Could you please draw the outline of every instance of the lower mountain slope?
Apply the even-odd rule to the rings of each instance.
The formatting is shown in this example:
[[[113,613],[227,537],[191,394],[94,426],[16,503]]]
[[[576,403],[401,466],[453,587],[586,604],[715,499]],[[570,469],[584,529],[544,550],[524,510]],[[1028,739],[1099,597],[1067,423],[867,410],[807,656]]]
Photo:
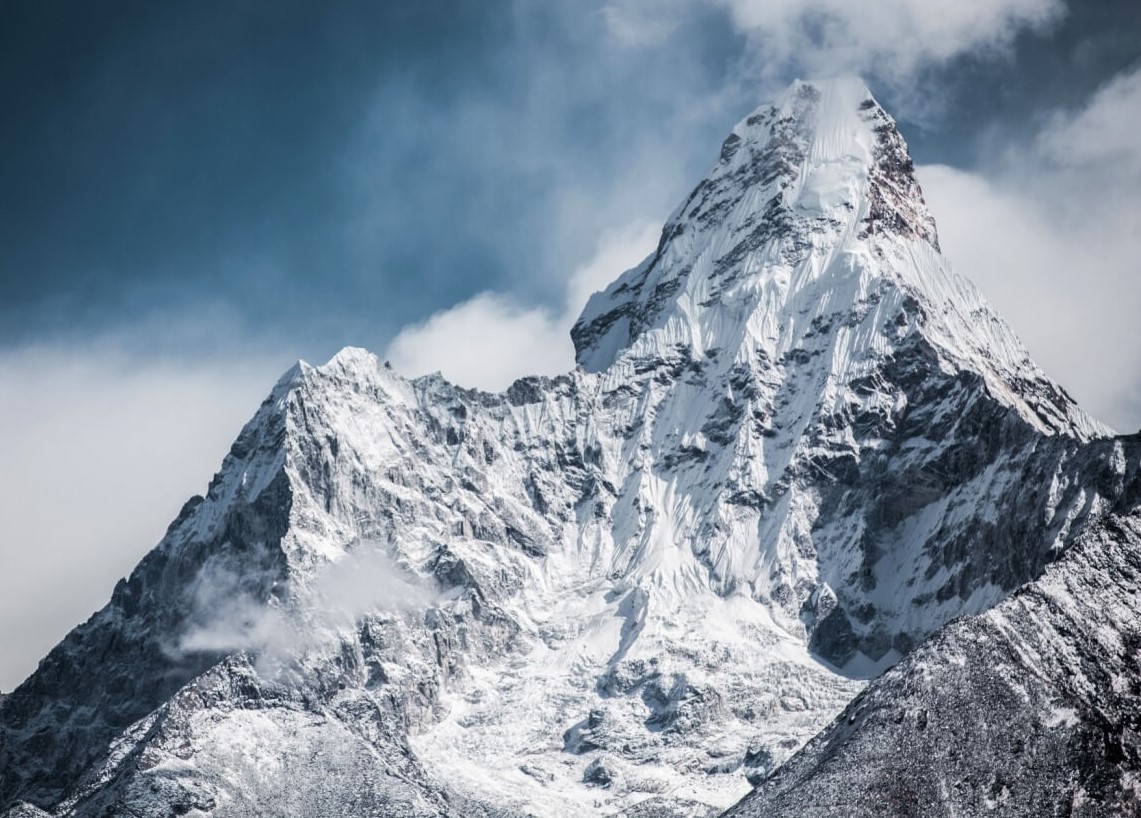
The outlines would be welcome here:
[[[731,818],[842,816],[947,816],[968,815],[1101,817],[1141,814],[1141,511],[1134,506],[1100,522],[1041,577],[992,610],[951,623],[868,687],[829,727],[724,816]],[[1136,503],[1141,487],[1134,483],[1129,493]]]
[[[117,589],[109,606],[65,640],[0,707],[4,795],[65,816],[200,814],[254,816],[268,803],[284,814],[452,816],[609,814],[702,815],[739,797],[843,708],[862,687],[813,658],[807,631],[782,627],[769,597],[717,584],[692,529],[668,530],[682,542],[666,548],[659,525],[671,507],[642,487],[662,481],[660,466],[615,473],[606,464],[637,462],[624,447],[649,448],[617,422],[598,423],[606,404],[631,417],[629,379],[585,375],[520,382],[501,397],[460,390],[434,378],[407,382],[364,352],[347,350],[323,368],[302,367],[286,377],[236,443],[206,497],[190,502],[159,548]],[[921,529],[934,560],[910,543],[910,557],[950,589],[923,614],[934,629],[977,592],[967,580],[948,581],[947,565],[1019,585],[1135,489],[1138,452],[1129,441],[1040,436],[991,404],[998,420],[988,436],[962,415],[984,467],[958,486],[941,470],[951,493],[919,500],[899,530]],[[813,532],[821,544],[842,512],[881,515],[875,497],[908,497],[901,486],[935,470],[916,471],[904,482],[892,465],[911,463],[912,451],[859,466],[848,482],[789,479],[794,491],[837,497]],[[962,536],[972,530],[988,538],[972,552]],[[655,385],[659,368],[641,375]]]

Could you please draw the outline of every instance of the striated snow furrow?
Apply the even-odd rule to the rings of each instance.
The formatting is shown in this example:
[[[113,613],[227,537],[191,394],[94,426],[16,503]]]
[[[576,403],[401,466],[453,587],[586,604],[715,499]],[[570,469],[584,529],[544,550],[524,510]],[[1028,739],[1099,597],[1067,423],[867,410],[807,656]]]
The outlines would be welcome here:
[[[499,395],[458,388],[435,376],[408,382],[364,350],[346,349],[322,368],[301,364],[284,377],[236,442],[205,498],[195,498],[103,610],[66,638],[0,707],[0,811],[22,801],[60,816],[159,815],[702,816],[732,805],[829,722],[874,677],[956,616],[984,611],[1042,572],[1132,489],[1137,444],[1112,438],[1039,371],[1006,325],[940,257],[936,232],[895,124],[857,80],[795,84],[779,105],[761,108],[733,129],[713,170],[667,223],[657,252],[591,300],[573,331],[580,367],[563,377],[522,379]]]

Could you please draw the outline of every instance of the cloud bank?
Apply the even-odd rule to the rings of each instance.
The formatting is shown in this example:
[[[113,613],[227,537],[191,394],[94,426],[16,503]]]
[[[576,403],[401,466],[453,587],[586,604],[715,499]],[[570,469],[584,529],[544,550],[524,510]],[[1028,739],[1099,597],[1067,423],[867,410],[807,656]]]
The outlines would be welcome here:
[[[855,73],[870,76],[897,89],[918,105],[921,101],[917,92],[925,80],[924,69],[940,66],[966,54],[998,58],[1008,54],[1016,37],[1025,31],[1044,31],[1063,20],[1066,10],[1062,0],[964,0],[954,3],[933,4],[927,0],[879,0],[875,3],[846,0],[617,0],[601,10],[609,33],[616,42],[631,48],[661,45],[699,13],[711,10],[724,12],[735,31],[748,41],[738,66],[738,81],[751,88],[766,81],[784,83],[790,74],[828,75]]]
[[[874,71],[902,82],[905,75],[930,62],[942,63],[965,52],[1005,49],[1022,29],[1040,29],[1057,21],[1065,11],[1060,0],[971,0],[934,4],[926,0],[882,0],[862,3],[845,0],[712,0],[728,10],[736,26],[757,39],[756,47],[770,64],[796,62],[814,70]]]
[[[487,292],[429,317],[426,321],[403,328],[388,346],[385,355],[400,373],[415,376],[437,371],[461,386],[500,391],[524,375],[565,373],[574,367],[574,353],[569,331],[590,294],[607,286],[619,273],[636,265],[656,247],[661,226],[640,219],[601,236],[592,259],[574,271],[567,282],[564,308],[557,313],[548,309],[522,306],[508,295]]]
[[[1112,79],[1079,110],[1054,112],[1027,149],[1008,148],[997,155],[985,170],[972,172],[941,166],[920,167],[919,172],[926,196],[938,223],[944,250],[958,271],[978,284],[1020,335],[1040,365],[1074,395],[1087,411],[1124,432],[1136,431],[1141,413],[1141,290],[1136,283],[1141,252],[1141,142],[1141,68]]]
[[[77,624],[106,603],[115,585],[160,538],[186,498],[202,491],[236,435],[285,366],[271,359],[245,358],[222,362],[147,358],[113,347],[38,347],[0,353],[0,511],[3,527],[0,601],[0,690],[10,690],[32,671],[43,654]]]

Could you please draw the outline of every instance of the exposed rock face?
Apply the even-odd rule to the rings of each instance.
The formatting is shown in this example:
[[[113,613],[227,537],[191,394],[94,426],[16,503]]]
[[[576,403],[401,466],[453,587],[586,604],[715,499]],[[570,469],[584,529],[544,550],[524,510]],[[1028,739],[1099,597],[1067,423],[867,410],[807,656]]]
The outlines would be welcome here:
[[[364,351],[347,349],[320,369],[302,364],[285,376],[234,445],[205,498],[195,499],[102,611],[63,641],[0,707],[0,811],[23,801],[58,815],[270,814],[456,816],[705,815],[732,804],[825,725],[876,674],[957,615],[985,611],[1041,572],[1133,490],[1138,445],[1113,439],[1038,370],[1005,324],[944,261],[904,144],[892,122],[859,82],[796,83],[779,105],[761,109],[733,129],[714,168],[666,225],[656,253],[591,299],[573,332],[580,367],[564,377],[522,379],[499,396],[458,388],[435,376],[407,382]]]
[[[1141,543],[1141,517],[1136,509],[1098,524],[1042,576],[987,613],[952,623],[872,684],[834,723],[728,814],[734,818],[758,817],[1005,815],[1127,816],[1141,814]]]

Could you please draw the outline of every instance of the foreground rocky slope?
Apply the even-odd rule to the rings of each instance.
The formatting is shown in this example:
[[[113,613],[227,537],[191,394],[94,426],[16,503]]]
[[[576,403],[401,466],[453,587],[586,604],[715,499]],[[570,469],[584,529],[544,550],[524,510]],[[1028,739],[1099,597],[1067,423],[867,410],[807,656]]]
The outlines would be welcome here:
[[[778,105],[764,107],[734,128],[713,170],[668,222],[656,253],[590,300],[573,333],[580,366],[564,377],[522,379],[499,396],[458,388],[435,376],[408,382],[364,351],[347,349],[320,369],[302,364],[285,376],[238,439],[204,498],[195,498],[104,609],[66,638],[0,707],[0,808],[41,809],[58,816],[135,815],[708,815],[732,804],[832,719],[872,677],[956,616],[985,611],[1031,580],[1132,495],[1137,444],[1114,439],[1046,378],[974,288],[947,268],[903,143],[892,122],[858,81],[795,84]]]
[[[1136,509],[1098,524],[1040,578],[988,613],[951,624],[871,685],[832,725],[734,809],[726,817],[903,816],[1007,815],[1131,816],[1141,814],[1141,564],[1141,516]]]

